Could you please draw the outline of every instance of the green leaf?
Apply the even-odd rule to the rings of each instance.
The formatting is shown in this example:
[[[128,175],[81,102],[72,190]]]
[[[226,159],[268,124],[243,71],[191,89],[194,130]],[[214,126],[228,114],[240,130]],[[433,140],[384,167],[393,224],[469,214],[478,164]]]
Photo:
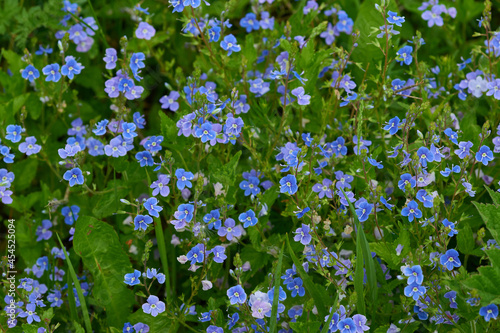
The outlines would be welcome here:
[[[474,249],[475,242],[474,244],[473,233],[471,227],[466,223],[463,228],[461,228],[456,236],[457,238],[458,248],[461,253],[468,254],[472,254],[472,253]]]
[[[101,218],[109,216],[117,212],[120,206],[116,205],[122,205],[119,200],[127,195],[129,189],[120,188],[119,190],[117,187],[116,192],[112,191],[108,193],[103,194],[92,197],[93,207],[92,212],[96,218]],[[113,189],[114,187],[110,181],[107,189]],[[114,182],[118,188],[118,186],[116,183],[121,181]]]
[[[282,265],[284,250],[284,242],[283,244],[279,256],[277,265],[276,266],[274,274],[274,295],[270,323],[270,332],[272,333],[277,332],[277,315],[279,300],[279,291],[281,278],[281,273]]]
[[[366,274],[372,303],[376,303],[378,289],[377,285],[375,267],[370,248],[363,230],[363,227],[359,221],[357,215],[351,202],[348,200],[351,213],[355,222],[357,230],[356,241],[356,246],[357,256],[362,255],[364,261],[364,265],[366,269]],[[359,297],[363,298],[364,297],[363,293],[359,294],[356,288],[356,279],[359,276],[358,271],[359,269],[364,275],[363,265],[363,261],[361,261],[361,266],[356,265],[355,280],[355,288],[358,294],[358,303],[359,301]],[[342,189],[341,190],[345,197],[347,197]],[[359,303],[362,307],[364,304],[364,300],[363,303]],[[358,258],[356,262],[358,265]]]
[[[359,227],[355,238],[357,239],[356,246],[356,267],[354,281],[354,286],[357,296],[357,312],[364,315],[366,314],[366,308],[364,298],[364,272],[363,265],[364,267],[363,255],[363,251],[361,247],[360,237],[360,232],[363,232]]]
[[[253,34],[247,34],[246,36],[244,52],[244,55],[248,61],[248,65],[250,66],[254,63],[257,58],[257,50],[254,45],[254,41]]]
[[[156,317],[154,317],[149,314],[144,313],[144,312],[141,308],[134,313],[129,316],[127,321],[134,323],[142,322],[150,327],[150,332],[169,332],[170,328],[170,331],[177,332],[177,328],[179,324],[178,321],[173,322],[163,314],[161,314]]]
[[[296,256],[290,244],[289,237],[286,238],[288,250],[299,275],[303,281],[303,285],[314,301],[320,318],[324,318],[328,313],[327,308],[324,301],[320,291],[317,287],[313,282],[309,274],[305,272],[304,268],[303,268],[301,263]]]
[[[489,204],[482,204],[477,202],[473,202],[474,206],[475,206],[486,225],[486,226],[499,245],[500,243],[500,209],[493,205]]]
[[[318,332],[321,325],[321,323],[317,321],[309,321],[307,322],[290,322],[290,326],[293,330],[295,332]]]
[[[104,308],[106,312],[108,326],[113,326],[121,329],[126,320],[127,314],[130,313],[134,302],[133,292],[123,283],[124,275],[134,271],[128,257],[121,245],[118,236],[113,228],[108,224],[88,216],[80,216],[76,223],[74,238],[74,248],[77,255],[81,256],[84,265],[92,274],[94,278],[94,282],[93,295],[96,303]]]
[[[236,167],[239,159],[242,153],[243,152],[239,151],[233,155],[229,162],[224,165],[220,168],[214,169],[211,173],[211,182],[215,183],[219,182],[224,185],[224,187],[232,186],[234,184],[236,173]]]
[[[13,185],[16,191],[21,191],[27,189],[31,184],[35,177],[37,173],[38,164],[38,160],[30,158],[17,162],[16,163],[16,177],[15,181]]]
[[[79,301],[80,301],[81,309],[83,314],[83,318],[85,326],[87,333],[92,333],[92,327],[90,322],[89,313],[87,307],[85,298],[78,279],[72,264],[69,256],[58,234],[56,233],[59,243],[64,253],[68,267],[72,281],[76,289]]]
[[[487,254],[491,262],[491,266],[483,266],[478,268],[479,274],[473,275],[462,282],[464,286],[472,289],[476,289],[479,291],[479,295],[483,304],[500,303],[500,288],[497,287],[500,280],[500,250],[495,249],[485,251]]]
[[[494,191],[489,187],[486,185],[484,185],[484,186],[492,199],[494,205],[496,206],[500,206],[500,193]]]

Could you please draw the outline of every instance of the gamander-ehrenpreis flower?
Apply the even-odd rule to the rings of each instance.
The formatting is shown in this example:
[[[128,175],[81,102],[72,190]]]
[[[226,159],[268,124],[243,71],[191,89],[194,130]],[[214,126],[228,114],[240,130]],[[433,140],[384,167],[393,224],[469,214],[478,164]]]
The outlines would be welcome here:
[[[84,181],[84,179],[83,174],[80,168],[73,168],[73,169],[66,171],[64,175],[63,176],[64,180],[69,181],[69,184],[71,187],[78,184],[79,185],[83,185]]]

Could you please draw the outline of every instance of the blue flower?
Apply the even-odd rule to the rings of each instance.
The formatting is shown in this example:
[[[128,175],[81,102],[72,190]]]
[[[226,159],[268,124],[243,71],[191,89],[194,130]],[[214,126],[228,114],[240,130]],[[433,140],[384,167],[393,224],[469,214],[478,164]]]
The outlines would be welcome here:
[[[36,304],[32,303],[26,305],[26,311],[21,311],[18,315],[18,317],[24,318],[28,318],[27,319],[28,324],[30,324],[34,321],[39,322],[41,321],[40,317],[36,314],[35,309],[36,311]]]
[[[451,250],[446,251],[446,253],[441,255],[440,260],[441,265],[445,266],[447,269],[451,271],[455,267],[459,267],[462,265],[461,264],[458,251],[457,251],[453,249],[449,249]]]
[[[400,118],[396,116],[396,117],[393,118],[389,120],[389,122],[385,125],[383,129],[387,131],[389,131],[390,135],[394,135],[395,134],[399,131],[399,128]]]
[[[62,215],[65,217],[64,222],[68,225],[73,225],[73,223],[77,221],[79,217],[78,213],[80,212],[80,207],[75,205],[71,205],[73,206],[67,206],[62,208],[61,211]]]
[[[420,218],[422,217],[422,213],[418,208],[418,203],[413,200],[409,202],[407,206],[403,208],[401,214],[408,217],[409,222],[412,222],[414,218]]]
[[[490,321],[490,319],[496,319],[499,313],[499,311],[497,305],[493,304],[491,304],[486,306],[485,306],[480,309],[479,314],[484,317],[485,321]]]
[[[485,145],[481,146],[478,152],[477,152],[475,156],[477,161],[483,163],[484,166],[488,165],[488,163],[494,159],[493,156],[493,154],[491,150],[488,146],[483,146]]]
[[[106,126],[108,125],[109,121],[110,120],[105,119],[100,121],[94,126],[96,127],[92,130],[95,135],[101,136],[105,134],[106,132]]]
[[[82,69],[86,68],[79,63],[78,63],[73,56],[67,56],[65,59],[66,63],[61,67],[61,71],[62,75],[66,76],[70,79],[73,79],[75,74],[80,74]]]
[[[209,121],[202,123],[201,127],[198,127],[195,132],[196,137],[202,138],[200,140],[204,143],[210,140],[214,140],[216,137],[216,132],[212,129],[212,125]]]
[[[416,180],[408,173],[406,173],[400,176],[400,178],[401,179],[398,183],[398,188],[405,192],[406,187],[409,183],[412,189],[413,188],[416,186]]]
[[[454,222],[450,222],[448,219],[444,219],[442,222],[445,228],[445,231],[448,232],[448,236],[451,237],[452,237],[456,234],[458,234],[458,232],[455,228],[455,224]]]
[[[209,42],[215,42],[219,41],[220,37],[221,27],[217,26],[215,26],[208,30],[209,38]]]
[[[427,166],[427,162],[431,162],[434,160],[434,156],[430,150],[428,148],[424,147],[420,147],[417,151],[417,155],[419,159],[420,164],[424,167],[426,167]]]
[[[133,73],[138,73],[138,70],[144,68],[145,66],[144,62],[143,61],[145,60],[145,56],[144,53],[140,52],[138,53],[133,53],[130,59],[130,69],[131,69]]]
[[[147,210],[150,215],[155,217],[159,217],[159,212],[163,210],[164,209],[160,206],[156,204],[158,204],[158,199],[154,198],[156,197],[152,197],[148,199],[143,203],[144,208]]]
[[[373,204],[369,204],[369,203],[365,201],[363,202],[357,206],[359,208],[355,210],[355,211],[357,215],[360,222],[363,222],[367,220],[374,206]]]
[[[138,152],[135,156],[135,157],[140,164],[141,167],[148,166],[152,166],[154,165],[154,161],[152,157],[150,152],[146,151],[141,151],[143,152]]]
[[[259,22],[257,19],[255,14],[253,13],[247,13],[245,17],[240,20],[240,23],[241,27],[246,28],[247,33],[249,33],[253,30],[258,30],[260,26]]]
[[[473,145],[473,143],[469,141],[465,142],[466,141],[460,141],[462,142],[458,143],[459,149],[457,149],[454,151],[457,156],[461,159],[463,159],[469,155],[470,149]],[[477,158],[477,153],[476,156]]]
[[[424,204],[424,207],[429,208],[433,207],[433,198],[428,194],[426,190],[422,189],[417,192],[416,197],[418,200]]]
[[[239,318],[239,314],[237,312],[235,313],[231,316],[229,321],[228,322],[228,328],[230,329],[238,322]]]
[[[45,48],[41,45],[39,45],[39,50],[35,51],[35,53],[36,55],[51,54],[53,53],[53,50],[48,44],[46,48]]]
[[[175,175],[177,179],[177,183],[176,183],[179,190],[183,190],[186,187],[191,188],[192,186],[191,180],[195,177],[194,176],[192,172],[186,171],[181,168],[176,170]]]
[[[287,193],[291,195],[295,194],[297,192],[298,188],[296,178],[294,175],[289,174],[281,179],[280,182],[280,192],[283,193]]]
[[[137,270],[133,270],[135,271],[132,273],[125,274],[124,280],[125,280],[124,282],[129,285],[132,286],[136,285],[140,283],[141,272]]]
[[[426,288],[416,283],[412,283],[405,287],[404,292],[405,296],[410,297],[411,297],[416,301],[422,296],[426,293]]]
[[[192,265],[193,265],[197,263],[202,263],[204,259],[204,255],[203,251],[199,248],[201,247],[197,245],[198,246],[194,246],[187,254],[187,259],[190,260]]]
[[[146,274],[147,278],[150,279],[156,278],[159,283],[162,284],[164,283],[166,278],[164,274],[163,273],[159,273],[158,274],[157,269],[153,268],[153,269],[148,268]]]
[[[341,333],[355,333],[357,332],[357,328],[354,321],[350,318],[345,318],[347,319],[340,320],[337,325],[337,329],[340,330]]]
[[[420,265],[416,265],[412,267],[407,267],[403,270],[403,274],[408,277],[407,283],[410,285],[411,284],[415,283],[419,285],[421,285],[423,281],[424,276],[423,275],[422,270]]]
[[[39,72],[34,66],[30,64],[22,71],[22,76],[24,79],[28,79],[31,83],[32,82],[37,78],[40,76]]]
[[[162,143],[164,139],[163,136],[152,136],[143,144],[144,148],[151,152],[161,151],[162,147],[161,148],[161,143]]]
[[[122,122],[122,128],[123,130],[122,135],[124,139],[128,140],[132,139],[138,135],[135,131],[136,129],[136,125],[133,123],[128,123],[124,122],[123,124]]]
[[[458,144],[457,138],[458,140],[458,134],[455,132],[450,128],[446,128],[444,132],[449,138],[453,143]]]
[[[291,291],[292,291],[291,294],[292,297],[296,297],[298,293],[299,296],[304,296],[305,294],[305,289],[303,286],[303,282],[301,278],[297,277],[298,278],[294,278],[291,282],[287,284],[287,289]]]
[[[255,215],[254,211],[251,209],[246,212],[239,215],[239,221],[243,223],[244,223],[244,228],[248,228],[247,227],[256,225],[258,221],[257,217]]]
[[[225,247],[218,245],[211,250],[211,251],[214,255],[214,262],[219,263],[223,263],[224,261],[227,257],[225,254]]]
[[[222,237],[226,236],[227,240],[231,241],[234,237],[240,237],[242,233],[242,229],[238,226],[235,226],[235,220],[231,218],[227,218],[225,222],[224,221],[224,226],[218,229],[218,233],[217,234]]]
[[[308,245],[311,242],[312,238],[310,234],[309,235],[310,229],[309,225],[302,224],[301,228],[297,228],[295,232],[294,240],[304,245]]]
[[[399,50],[396,54],[397,54],[396,61],[401,63],[399,64],[402,65],[404,64],[409,65],[412,63],[412,57],[413,47],[411,46],[405,46]]]
[[[50,81],[57,82],[60,80],[61,76],[61,74],[59,72],[59,68],[60,68],[59,64],[55,63],[54,64],[50,64],[46,66],[42,69],[43,74],[47,76],[45,80],[46,81]]]
[[[5,139],[9,140],[14,143],[16,143],[20,141],[21,139],[21,133],[24,131],[22,127],[18,125],[8,125],[6,129],[7,133],[7,134],[5,137]]]
[[[387,20],[390,24],[394,24],[400,27],[402,27],[402,23],[406,22],[404,16],[398,16],[396,12],[388,11],[387,14]]]
[[[137,215],[134,219],[134,226],[135,226],[134,230],[142,230],[146,231],[149,224],[151,224],[153,221],[152,217],[148,215]]]
[[[161,301],[160,301],[158,297],[153,295],[150,295],[147,300],[147,303],[143,304],[142,306],[143,312],[147,314],[151,314],[154,318],[155,317],[160,313],[164,312],[165,310],[165,303]]]
[[[187,220],[186,221],[186,222],[190,222],[191,221],[193,217],[194,207],[192,204],[183,204],[179,205],[177,212],[179,212],[178,216],[175,218]]]
[[[230,34],[231,35],[226,36],[223,41],[221,41],[220,45],[224,50],[228,51],[228,55],[229,57],[232,53],[233,52],[237,52],[241,51],[241,45],[240,47],[237,43],[236,37],[235,39],[234,35]]]
[[[220,214],[219,210],[212,210],[211,212],[207,214],[203,217],[203,221],[206,223],[208,223],[208,229],[210,230],[214,229],[217,230],[219,229],[221,225]]]
[[[69,183],[70,187],[71,187],[77,184],[79,185],[83,185],[84,181],[84,179],[82,171],[78,168],[73,168],[73,169],[66,171],[64,175],[63,176],[64,180],[69,181]]]
[[[243,288],[239,285],[232,287],[227,290],[227,295],[229,298],[230,302],[232,305],[237,304],[244,304],[246,300],[247,296]]]
[[[190,7],[196,8],[200,6],[201,4],[201,0],[181,0],[183,1],[183,5],[187,7],[188,6],[192,6]]]

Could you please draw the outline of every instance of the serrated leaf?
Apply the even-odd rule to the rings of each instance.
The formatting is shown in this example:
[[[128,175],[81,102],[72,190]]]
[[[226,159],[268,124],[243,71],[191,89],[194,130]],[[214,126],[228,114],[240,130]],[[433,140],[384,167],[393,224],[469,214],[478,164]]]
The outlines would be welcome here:
[[[76,254],[81,257],[84,265],[92,274],[94,279],[93,295],[97,304],[105,309],[108,326],[113,326],[121,329],[126,320],[127,315],[131,310],[134,303],[134,297],[132,291],[123,283],[124,275],[134,271],[128,257],[121,245],[118,236],[113,228],[108,224],[88,216],[80,216],[76,223],[74,238],[74,247]]]
[[[500,290],[498,287],[498,283],[500,280],[500,250],[495,249],[485,251],[487,254],[491,262],[491,266],[483,266],[478,268],[479,274],[473,275],[462,282],[464,286],[472,289],[476,289],[479,291],[479,295],[483,304],[498,303],[500,302]]]
[[[498,244],[500,244],[500,209],[490,204],[482,204],[477,202],[473,202],[474,206],[475,206],[486,225],[486,226]]]

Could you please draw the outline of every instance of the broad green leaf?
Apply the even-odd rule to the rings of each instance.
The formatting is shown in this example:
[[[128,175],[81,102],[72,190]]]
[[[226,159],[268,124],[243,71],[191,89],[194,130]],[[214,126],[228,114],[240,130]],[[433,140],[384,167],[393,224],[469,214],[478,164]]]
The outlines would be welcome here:
[[[128,317],[127,322],[135,323],[142,322],[150,327],[150,332],[177,332],[179,325],[178,321],[173,322],[165,316],[161,314],[156,317],[154,317],[149,314],[144,313],[143,309],[139,309]],[[184,326],[183,328],[183,332],[186,331]],[[160,298],[161,301],[165,301],[163,300]],[[122,318],[127,318],[125,316]]]
[[[121,329],[126,321],[127,314],[131,311],[134,302],[134,297],[132,292],[123,281],[125,274],[133,272],[133,268],[127,255],[121,245],[118,236],[113,228],[108,224],[88,216],[80,216],[76,223],[76,228],[74,238],[74,248],[77,255],[81,256],[84,266],[92,273],[94,280],[93,296],[97,304],[101,306],[105,309],[108,326],[113,326]]]
[[[328,313],[327,308],[323,300],[321,293],[312,280],[309,274],[305,272],[304,268],[303,268],[301,263],[296,256],[290,244],[288,236],[286,240],[287,241],[287,245],[289,253],[296,268],[299,275],[303,281],[304,286],[307,291],[314,300],[320,318],[324,318]]]
[[[38,160],[33,158],[29,158],[15,163],[15,170],[16,178],[13,184],[16,191],[26,190],[31,184],[35,178],[37,173],[38,164]]]
[[[474,249],[475,242],[474,244],[473,234],[472,230],[468,224],[465,224],[463,228],[461,228],[456,236],[457,238],[458,248],[461,253],[468,254],[472,254],[472,253]]]
[[[494,205],[496,206],[500,206],[500,193],[494,191],[489,187],[486,185],[484,185],[484,186],[492,199]]]
[[[274,296],[272,306],[270,322],[270,332],[273,333],[277,332],[277,318],[279,299],[279,291],[281,279],[281,275],[282,265],[284,250],[284,244],[283,242],[279,256],[277,265],[276,266],[274,274]]]
[[[473,275],[461,283],[465,286],[472,289],[478,289],[482,304],[486,305],[492,303],[500,303],[500,288],[497,287],[500,280],[500,250],[494,249],[485,251],[487,254],[491,262],[491,266],[482,266],[478,268],[479,274]]]
[[[476,202],[472,202],[479,212],[479,213],[486,225],[486,226],[498,244],[500,244],[500,209],[490,204],[484,204]]]

